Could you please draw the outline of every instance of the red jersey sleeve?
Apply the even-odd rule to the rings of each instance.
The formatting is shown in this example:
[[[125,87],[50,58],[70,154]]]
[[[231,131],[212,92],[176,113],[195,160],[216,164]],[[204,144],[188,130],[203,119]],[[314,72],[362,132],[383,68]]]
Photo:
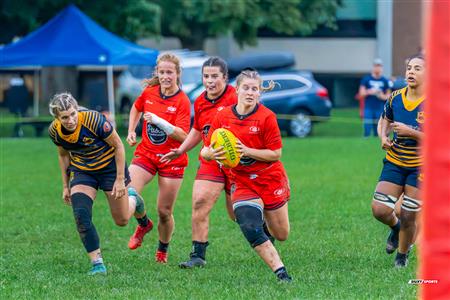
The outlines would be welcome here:
[[[146,88],[136,100],[135,99],[134,105],[139,112],[143,112],[144,111],[144,107],[146,96],[148,88]]]
[[[201,131],[202,129],[200,127],[198,121],[199,123],[199,102],[201,95],[196,99],[196,101],[194,103],[194,119],[193,128],[197,130],[197,131]]]
[[[282,142],[281,135],[275,114],[271,113],[266,119],[265,121],[264,128],[264,142],[267,149],[274,150],[281,149],[282,147]]]
[[[184,96],[180,101],[179,108],[174,125],[180,128],[187,133],[189,132],[190,124],[190,102],[186,95],[185,97]]]

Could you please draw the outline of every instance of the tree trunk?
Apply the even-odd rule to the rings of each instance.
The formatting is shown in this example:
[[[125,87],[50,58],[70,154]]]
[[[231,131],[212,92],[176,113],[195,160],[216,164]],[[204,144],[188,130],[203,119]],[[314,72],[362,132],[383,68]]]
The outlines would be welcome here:
[[[186,48],[190,50],[204,50],[204,45],[205,41],[208,36],[207,30],[205,28],[204,24],[192,24],[191,26],[191,30],[192,34],[190,36],[186,37],[179,37],[180,41],[182,45],[182,48]]]
[[[72,94],[76,99],[79,97],[77,81],[78,81],[78,70],[74,67],[46,67],[42,69],[41,75],[42,99],[40,103],[40,107],[45,111],[48,106],[49,100],[57,93],[68,92]]]

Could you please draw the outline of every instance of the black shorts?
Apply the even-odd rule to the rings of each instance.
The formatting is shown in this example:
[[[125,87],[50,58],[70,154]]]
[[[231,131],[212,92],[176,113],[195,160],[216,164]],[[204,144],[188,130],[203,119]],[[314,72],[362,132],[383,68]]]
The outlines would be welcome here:
[[[117,174],[116,170],[116,166],[114,162],[113,162],[101,170],[91,171],[85,171],[74,168],[69,168],[69,182],[70,188],[76,185],[86,185],[91,187],[97,190],[100,189],[104,191],[112,191]],[[125,165],[124,176],[125,174],[124,181],[126,187],[131,181],[127,165]]]
[[[385,181],[396,184],[401,186],[408,185],[419,188],[419,184],[421,180],[421,174],[419,168],[410,168],[398,166],[390,162],[386,158],[383,161],[384,164],[383,169],[379,178],[379,181]]]

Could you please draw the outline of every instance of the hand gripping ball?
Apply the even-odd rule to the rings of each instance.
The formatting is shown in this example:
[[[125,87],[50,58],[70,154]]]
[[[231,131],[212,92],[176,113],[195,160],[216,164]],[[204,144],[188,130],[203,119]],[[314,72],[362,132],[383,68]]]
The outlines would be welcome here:
[[[226,157],[224,160],[220,161],[225,167],[229,168],[233,168],[237,166],[240,160],[240,156],[236,149],[237,139],[234,134],[230,131],[226,129],[222,128],[217,128],[213,133],[211,137],[211,144],[215,143],[213,148],[217,148],[221,146],[225,152],[224,156]]]

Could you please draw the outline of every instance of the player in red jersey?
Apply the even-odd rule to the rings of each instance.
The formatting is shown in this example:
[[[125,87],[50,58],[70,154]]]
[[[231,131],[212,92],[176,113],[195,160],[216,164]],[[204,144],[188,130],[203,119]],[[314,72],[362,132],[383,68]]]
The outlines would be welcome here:
[[[234,221],[234,216],[230,200],[230,188],[231,184],[229,171],[218,164],[214,161],[207,161],[200,157],[199,158],[200,165],[194,182],[192,204],[192,250],[189,260],[178,265],[183,268],[203,267],[206,263],[205,256],[208,243],[209,214],[220,195],[221,191],[225,189],[226,193],[226,202],[229,215]],[[162,161],[170,161],[177,158],[181,155],[195,147],[201,141],[205,142],[213,119],[217,113],[226,107],[237,103],[236,91],[231,85],[227,85],[228,75],[228,68],[224,60],[218,57],[211,57],[203,64],[202,71],[203,84],[206,90],[196,99],[194,106],[194,124],[186,139],[178,149],[174,149],[163,157]]]
[[[181,66],[178,57],[169,53],[158,56],[154,77],[146,81],[147,87],[136,100],[130,112],[127,142],[133,147],[136,143],[136,136],[135,129],[143,112],[144,120],[142,134],[142,140],[137,147],[129,170],[132,179],[131,186],[141,193],[145,185],[149,183],[158,172],[159,176],[158,181],[159,189],[157,200],[159,243],[155,258],[158,263],[167,263],[168,248],[174,228],[173,209],[182,181],[184,170],[188,163],[188,159],[186,153],[168,163],[161,162],[160,158],[174,148],[178,148],[186,138],[190,123],[190,101],[180,87]],[[135,249],[141,245],[144,235],[151,230],[151,225],[138,225],[135,234],[130,238],[129,249]]]
[[[263,260],[274,272],[279,280],[288,282],[292,280],[269,237],[270,233],[278,240],[283,241],[287,239],[289,233],[288,202],[290,195],[290,189],[288,179],[283,166],[280,161],[282,144],[281,137],[275,114],[267,108],[258,103],[262,91],[273,88],[275,82],[271,82],[268,88],[262,87],[262,79],[256,71],[243,71],[237,78],[238,104],[224,109],[217,114],[211,126],[206,146],[202,149],[201,154],[204,159],[220,161],[223,157],[223,148],[214,149],[208,146],[212,132],[218,128],[224,128],[233,132],[238,139],[238,150],[241,154],[241,159],[239,165],[232,169],[233,186],[231,192],[234,213],[237,221],[245,237]],[[270,232],[264,231],[264,220],[267,224]]]

